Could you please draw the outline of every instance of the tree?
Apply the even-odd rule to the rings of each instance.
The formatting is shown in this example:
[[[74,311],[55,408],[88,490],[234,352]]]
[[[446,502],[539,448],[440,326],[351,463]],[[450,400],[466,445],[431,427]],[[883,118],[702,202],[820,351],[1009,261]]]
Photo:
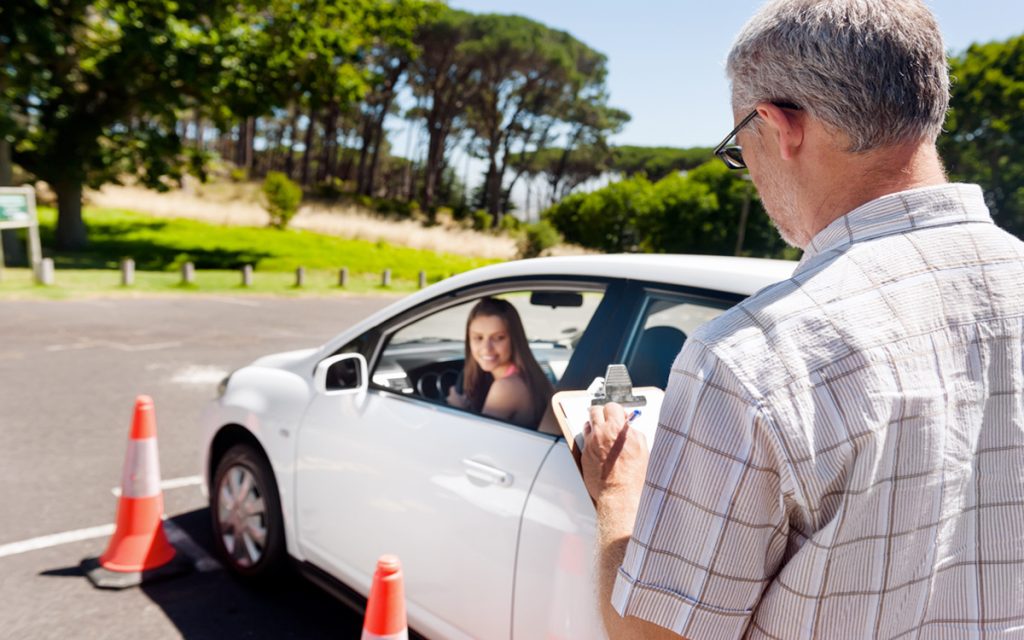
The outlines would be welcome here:
[[[695,168],[712,158],[712,149],[706,148],[642,147],[625,145],[615,147],[611,164],[612,171],[627,176],[642,174],[655,181],[659,180],[672,173]]]
[[[481,62],[478,88],[469,104],[468,123],[476,135],[478,154],[487,159],[488,166],[484,183],[485,207],[499,219],[507,204],[509,193],[523,171],[516,173],[506,188],[504,178],[509,167],[515,165],[516,157],[545,148],[559,133],[559,125],[576,120],[567,133],[569,150],[576,145],[583,130],[596,124],[585,116],[587,103],[594,103],[593,112],[605,106],[606,58],[568,34],[519,16],[483,15],[472,23],[472,37],[465,45]]]
[[[981,184],[995,221],[1010,232],[1024,239],[1024,102],[1024,34],[1002,42],[972,45],[965,53],[951,58],[952,89],[950,109],[945,126],[947,133],[939,137],[939,148],[953,179]]]
[[[418,30],[415,40],[422,52],[411,68],[411,84],[420,104],[406,116],[423,119],[428,135],[427,152],[423,172],[422,205],[426,211],[433,212],[437,193],[445,165],[445,159],[451,139],[465,113],[467,102],[474,96],[478,85],[473,80],[480,61],[464,46],[469,37],[469,23],[475,18],[470,13],[445,8]]]
[[[411,63],[420,55],[420,50],[415,41],[416,32],[420,25],[431,22],[442,9],[442,5],[418,0],[398,0],[379,4],[371,12],[373,19],[374,40],[363,61],[369,72],[369,89],[361,107],[362,122],[360,134],[362,139],[357,174],[357,192],[364,195],[372,195],[382,148],[387,144],[384,134],[384,122],[388,114],[393,111],[394,100]]]
[[[14,140],[12,160],[51,185],[57,195],[59,214],[56,236],[58,248],[75,249],[88,243],[81,211],[82,186],[96,187],[131,174],[146,186],[167,189],[166,180],[180,178],[184,152],[175,128],[179,111],[202,102],[210,88],[216,86],[223,46],[217,26],[230,17],[226,3],[217,1],[136,0],[130,4],[110,0],[57,0],[50,2],[6,2],[0,10],[0,58],[3,62],[3,107],[0,111],[0,136]]]

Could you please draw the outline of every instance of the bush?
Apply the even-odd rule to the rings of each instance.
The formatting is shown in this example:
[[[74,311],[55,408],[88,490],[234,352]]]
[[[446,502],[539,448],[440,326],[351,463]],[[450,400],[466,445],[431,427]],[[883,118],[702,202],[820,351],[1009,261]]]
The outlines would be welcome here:
[[[508,233],[514,233],[518,231],[523,227],[523,223],[517,218],[509,213],[507,213],[501,217],[498,227],[500,231]]]
[[[523,226],[522,233],[518,246],[519,256],[523,258],[531,258],[540,256],[549,249],[562,241],[562,237],[550,222],[543,220],[537,223]]]
[[[485,210],[477,210],[472,214],[473,222],[473,228],[479,231],[485,231],[490,230],[493,224],[493,216]]]
[[[238,183],[245,182],[248,178],[247,172],[245,168],[237,167],[239,168],[234,168],[229,171],[229,179],[233,182]]]
[[[302,199],[302,192],[301,187],[291,180],[284,173],[273,171],[267,174],[263,184],[262,190],[266,200],[266,206],[270,216],[270,226],[279,229],[284,229],[288,224],[297,211]]]

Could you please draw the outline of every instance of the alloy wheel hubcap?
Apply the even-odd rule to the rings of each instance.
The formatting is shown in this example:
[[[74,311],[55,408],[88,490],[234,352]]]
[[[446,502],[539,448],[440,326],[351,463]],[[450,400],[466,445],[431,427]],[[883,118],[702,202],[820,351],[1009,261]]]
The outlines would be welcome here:
[[[259,562],[264,552],[267,533],[266,509],[261,490],[252,472],[244,466],[237,465],[230,468],[224,475],[218,488],[218,519],[223,544],[229,555],[238,566],[250,567]]]

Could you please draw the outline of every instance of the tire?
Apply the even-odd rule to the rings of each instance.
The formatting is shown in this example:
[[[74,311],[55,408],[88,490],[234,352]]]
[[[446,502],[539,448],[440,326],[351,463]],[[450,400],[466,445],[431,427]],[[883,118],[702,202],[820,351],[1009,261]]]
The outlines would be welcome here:
[[[286,565],[286,552],[279,494],[273,473],[264,454],[251,444],[238,444],[231,447],[217,463],[210,499],[210,507],[215,547],[225,565],[235,574],[255,582],[262,582],[281,574]]]

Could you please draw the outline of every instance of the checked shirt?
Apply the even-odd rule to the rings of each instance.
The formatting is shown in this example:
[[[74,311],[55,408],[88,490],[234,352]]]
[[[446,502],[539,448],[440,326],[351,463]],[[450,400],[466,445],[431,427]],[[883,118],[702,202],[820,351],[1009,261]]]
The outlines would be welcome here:
[[[891,194],[865,204],[832,223],[814,238],[791,279],[768,287],[695,332],[676,359],[666,393],[637,520],[612,596],[619,614],[640,617],[691,638],[1024,638],[1024,244],[994,226],[978,186],[952,184]]]

